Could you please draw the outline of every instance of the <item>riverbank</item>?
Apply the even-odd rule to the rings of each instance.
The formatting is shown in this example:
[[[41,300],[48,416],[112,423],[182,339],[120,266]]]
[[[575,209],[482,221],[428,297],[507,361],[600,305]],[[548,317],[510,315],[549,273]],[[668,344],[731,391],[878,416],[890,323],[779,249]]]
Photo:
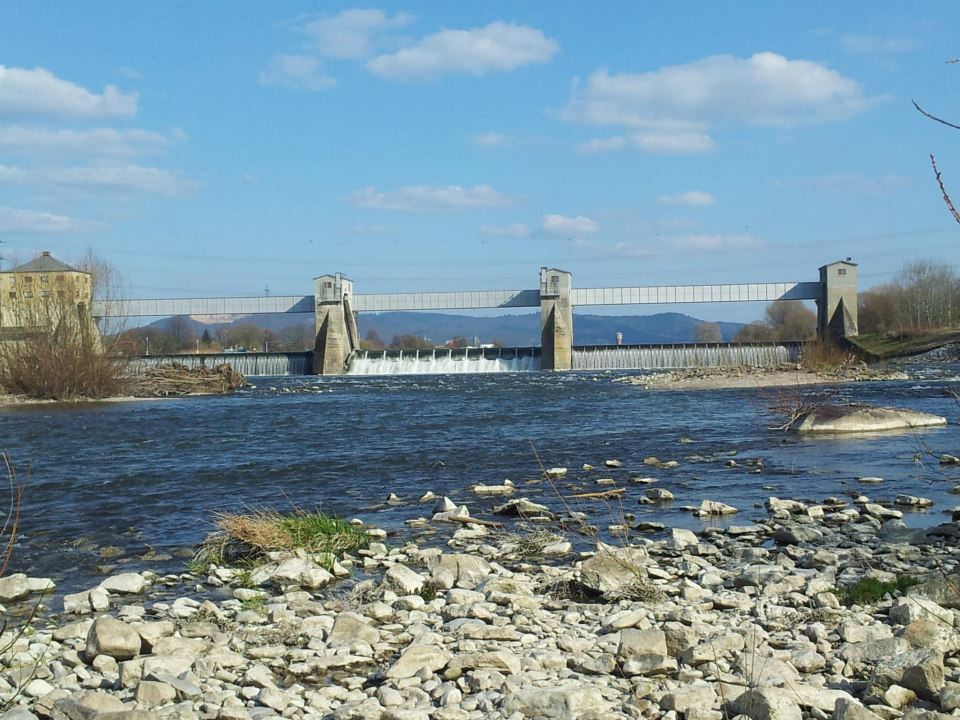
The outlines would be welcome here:
[[[764,516],[727,527],[669,531],[665,540],[595,546],[589,553],[574,553],[562,536],[545,543],[544,528],[554,535],[575,518],[552,516],[511,536],[489,527],[432,521],[446,532],[448,548],[385,545],[378,530],[366,548],[331,561],[304,553],[269,555],[261,566],[244,569],[212,566],[205,575],[124,573],[63,599],[63,611],[20,638],[1,656],[0,699],[19,693],[17,718],[138,718],[468,720],[545,717],[572,720],[643,718],[718,720],[740,714],[755,720],[879,720],[933,720],[960,707],[960,638],[954,628],[960,603],[957,546],[960,527],[952,521],[924,531],[904,528],[897,509],[858,495],[851,502],[829,497],[814,505],[768,497]]]
[[[614,381],[647,389],[686,390],[705,390],[747,388],[765,388],[841,384],[854,382],[908,380],[910,375],[902,371],[880,370],[862,366],[840,368],[829,370],[810,370],[792,366],[775,368],[705,368],[681,369],[620,378]]]

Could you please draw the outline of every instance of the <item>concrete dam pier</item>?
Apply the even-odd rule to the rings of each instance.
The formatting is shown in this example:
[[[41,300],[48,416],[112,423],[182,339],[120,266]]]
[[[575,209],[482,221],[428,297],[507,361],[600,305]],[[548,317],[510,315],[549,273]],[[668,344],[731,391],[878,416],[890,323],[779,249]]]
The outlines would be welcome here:
[[[352,282],[341,273],[316,277],[313,296],[280,296],[176,299],[134,299],[92,304],[94,317],[159,317],[175,315],[207,315],[275,313],[309,313],[315,316],[315,338],[311,369],[314,374],[337,375],[353,372],[355,367],[388,367],[389,356],[376,357],[360,352],[355,313],[363,312],[521,308],[540,308],[541,328],[537,370],[562,371],[571,369],[668,367],[667,363],[682,361],[646,346],[598,349],[574,349],[574,307],[584,306],[734,302],[768,302],[780,300],[815,300],[818,308],[817,331],[821,339],[841,339],[857,335],[857,265],[848,258],[819,267],[818,281],[734,284],[575,288],[569,271],[542,267],[537,290],[512,290],[354,294]],[[721,345],[692,351],[700,354],[703,365],[760,363],[760,358],[749,359],[744,353],[789,356],[789,351],[725,349]],[[456,360],[433,355],[427,361],[439,366]],[[502,356],[491,367],[506,367]],[[637,357],[626,359],[632,351]]]

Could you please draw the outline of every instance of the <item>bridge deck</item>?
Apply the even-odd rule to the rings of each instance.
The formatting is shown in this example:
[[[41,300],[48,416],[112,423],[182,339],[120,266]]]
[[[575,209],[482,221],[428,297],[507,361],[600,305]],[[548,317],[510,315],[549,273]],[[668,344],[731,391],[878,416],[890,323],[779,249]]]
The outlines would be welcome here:
[[[605,288],[574,288],[571,292],[572,306],[764,301],[817,299],[819,295],[819,282],[782,282],[745,284],[656,286]],[[236,315],[290,313],[313,313],[315,309],[314,296],[293,296],[150,299],[127,299],[109,302],[97,301],[92,308],[94,317],[158,317],[180,315]],[[539,290],[357,294],[351,297],[353,310],[363,312],[540,307]]]

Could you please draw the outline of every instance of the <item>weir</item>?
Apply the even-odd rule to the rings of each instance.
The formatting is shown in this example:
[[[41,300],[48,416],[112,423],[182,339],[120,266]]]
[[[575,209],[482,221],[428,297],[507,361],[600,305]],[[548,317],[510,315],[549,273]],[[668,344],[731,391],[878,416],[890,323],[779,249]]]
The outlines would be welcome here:
[[[458,349],[358,351],[351,360],[348,375],[462,374],[517,372],[536,371],[540,369],[541,348],[478,348]]]
[[[171,363],[179,363],[189,368],[206,367],[212,368],[224,363],[230,364],[235,370],[248,377],[263,376],[304,375],[312,374],[313,365],[311,352],[287,352],[283,353],[226,353],[157,355],[137,358],[130,361],[130,365],[136,369],[144,368]]]
[[[705,368],[714,367],[773,367],[798,360],[802,343],[759,343],[749,344],[727,343],[688,345],[681,344],[659,345],[591,346],[573,348],[573,370],[657,369]]]
[[[538,290],[513,290],[354,294],[352,282],[340,273],[314,278],[314,296],[123,300],[93,305],[93,317],[107,317],[276,313],[314,313],[315,339],[312,370],[315,374],[338,375],[350,371],[352,357],[360,360],[361,365],[378,362],[377,358],[356,356],[359,346],[355,313],[364,312],[540,307],[541,316],[541,347],[538,370],[574,370],[574,307],[595,305],[662,304],[734,302],[766,302],[782,300],[815,300],[818,308],[817,332],[821,339],[842,339],[857,335],[857,266],[849,258],[820,267],[818,281],[703,285],[639,286],[588,288],[573,288],[571,273],[555,268],[541,268]],[[630,362],[634,368],[647,363],[674,362],[655,350],[637,350],[637,360],[625,361],[622,353],[612,354],[609,362]],[[739,351],[714,349],[703,353],[703,363],[740,364],[747,361],[735,355]],[[600,358],[583,356],[576,363],[601,363]]]

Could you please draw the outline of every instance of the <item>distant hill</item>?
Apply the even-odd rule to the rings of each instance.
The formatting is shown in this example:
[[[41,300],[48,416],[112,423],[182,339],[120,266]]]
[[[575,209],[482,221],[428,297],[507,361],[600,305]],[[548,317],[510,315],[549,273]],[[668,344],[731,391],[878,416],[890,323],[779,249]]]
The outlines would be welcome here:
[[[507,347],[539,345],[539,313],[485,317],[419,312],[385,312],[381,313],[360,313],[357,327],[362,338],[372,329],[388,344],[393,335],[413,334],[429,338],[438,345],[458,335],[488,343],[498,339]],[[681,313],[661,313],[644,316],[609,316],[574,313],[574,336],[576,345],[615,344],[615,333],[622,332],[624,344],[647,343],[681,343],[694,341],[699,319]],[[199,336],[206,327],[213,335],[221,326],[251,323],[274,332],[298,325],[313,329],[312,316],[297,314],[240,316],[227,323],[218,317],[218,322],[204,322],[189,317],[189,325]],[[744,325],[740,323],[718,322],[723,340],[730,340]],[[153,322],[150,326],[162,330],[169,328],[171,317]]]

